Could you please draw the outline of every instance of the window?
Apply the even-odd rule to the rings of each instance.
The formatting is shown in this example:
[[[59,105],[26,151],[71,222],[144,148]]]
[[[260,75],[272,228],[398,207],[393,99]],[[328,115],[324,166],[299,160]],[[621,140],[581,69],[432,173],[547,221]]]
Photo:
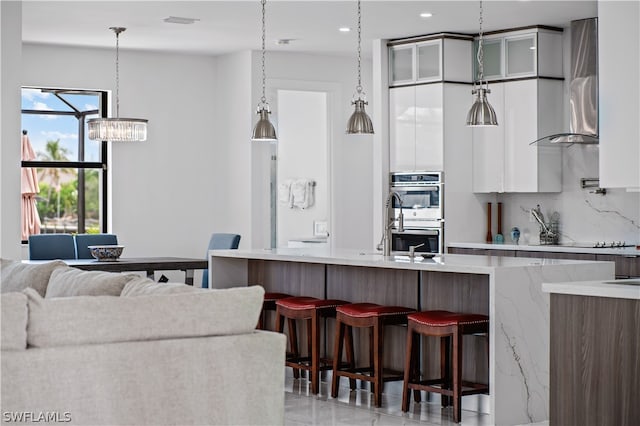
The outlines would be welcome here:
[[[22,129],[33,149],[33,158],[24,158],[24,148],[22,162],[23,172],[29,168],[36,171],[39,192],[35,192],[35,204],[41,227],[26,232],[23,221],[23,241],[31,233],[92,233],[107,232],[107,143],[92,141],[87,138],[87,119],[100,116],[100,111],[107,111],[107,92],[98,91],[22,87]],[[23,198],[25,193],[23,182]]]

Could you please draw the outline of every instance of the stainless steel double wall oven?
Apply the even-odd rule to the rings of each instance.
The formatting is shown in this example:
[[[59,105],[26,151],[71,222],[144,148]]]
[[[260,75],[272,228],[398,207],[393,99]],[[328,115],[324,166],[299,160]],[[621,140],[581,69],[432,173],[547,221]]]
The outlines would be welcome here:
[[[444,217],[444,205],[443,200],[444,192],[442,172],[399,172],[390,174],[390,190],[397,193],[401,200],[404,219],[404,231],[398,231],[396,226],[392,231],[392,251],[408,251],[410,246],[425,244],[415,250],[416,252],[437,253],[442,253],[443,249]],[[400,212],[400,204],[394,197],[392,207],[396,222]]]

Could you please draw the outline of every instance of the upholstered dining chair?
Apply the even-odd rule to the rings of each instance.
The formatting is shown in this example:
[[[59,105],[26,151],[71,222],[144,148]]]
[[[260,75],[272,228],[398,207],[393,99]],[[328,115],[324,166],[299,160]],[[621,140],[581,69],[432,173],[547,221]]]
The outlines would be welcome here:
[[[76,259],[76,251],[74,239],[72,235],[67,233],[61,233],[59,234],[44,234],[30,235],[28,239],[29,257],[30,260]]]
[[[80,259],[92,259],[93,257],[87,247],[93,245],[118,245],[117,235],[113,234],[101,233],[99,234],[79,234],[75,235],[75,239],[77,258]]]
[[[239,234],[226,233],[213,233],[211,236],[208,247],[207,252],[208,254],[208,250],[223,249],[236,249],[238,248],[241,237]],[[208,269],[203,270],[202,284],[202,288],[209,288],[208,275]]]

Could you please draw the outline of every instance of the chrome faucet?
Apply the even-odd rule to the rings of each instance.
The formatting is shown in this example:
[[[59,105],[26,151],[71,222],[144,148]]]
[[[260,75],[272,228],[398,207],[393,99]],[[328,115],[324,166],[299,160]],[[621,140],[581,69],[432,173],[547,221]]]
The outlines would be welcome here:
[[[394,197],[397,199],[399,205],[400,211],[398,218],[398,225],[397,230],[400,232],[404,231],[403,215],[402,208],[402,201],[400,196],[396,191],[391,191],[386,200],[383,218],[383,228],[382,226],[383,233],[381,241],[377,247],[378,250],[382,250],[384,256],[390,256],[391,250],[391,231],[394,220],[392,217],[390,220],[389,216],[391,201]]]

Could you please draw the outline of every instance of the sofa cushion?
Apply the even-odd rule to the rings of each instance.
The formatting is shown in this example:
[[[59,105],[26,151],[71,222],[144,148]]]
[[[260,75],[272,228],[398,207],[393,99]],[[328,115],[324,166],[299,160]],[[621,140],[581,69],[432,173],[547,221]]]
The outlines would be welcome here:
[[[30,346],[43,347],[176,338],[249,333],[255,329],[262,306],[264,290],[260,285],[180,294],[163,294],[137,297],[85,296],[62,298],[41,298],[37,292],[30,289],[23,290],[28,297],[29,314],[27,341]]]
[[[119,296],[124,288],[125,284],[140,276],[133,274],[126,274],[98,271],[86,271],[70,267],[55,270],[52,272],[46,292],[45,298],[58,297],[85,296]]]
[[[28,287],[34,288],[41,296],[44,296],[52,273],[55,269],[66,267],[65,263],[59,260],[36,264],[26,264],[18,261],[2,259],[0,262],[0,287],[2,293],[11,292],[19,292]]]
[[[18,292],[4,293],[0,297],[1,302],[0,309],[1,319],[0,317],[1,327],[1,350],[22,350],[26,349],[27,343],[27,321],[28,317],[27,298],[25,294]]]
[[[121,297],[130,297],[151,295],[158,294],[193,293],[207,291],[206,289],[199,288],[187,285],[183,283],[157,283],[150,279],[140,277],[140,279],[135,279],[128,282],[124,287],[121,293]]]

